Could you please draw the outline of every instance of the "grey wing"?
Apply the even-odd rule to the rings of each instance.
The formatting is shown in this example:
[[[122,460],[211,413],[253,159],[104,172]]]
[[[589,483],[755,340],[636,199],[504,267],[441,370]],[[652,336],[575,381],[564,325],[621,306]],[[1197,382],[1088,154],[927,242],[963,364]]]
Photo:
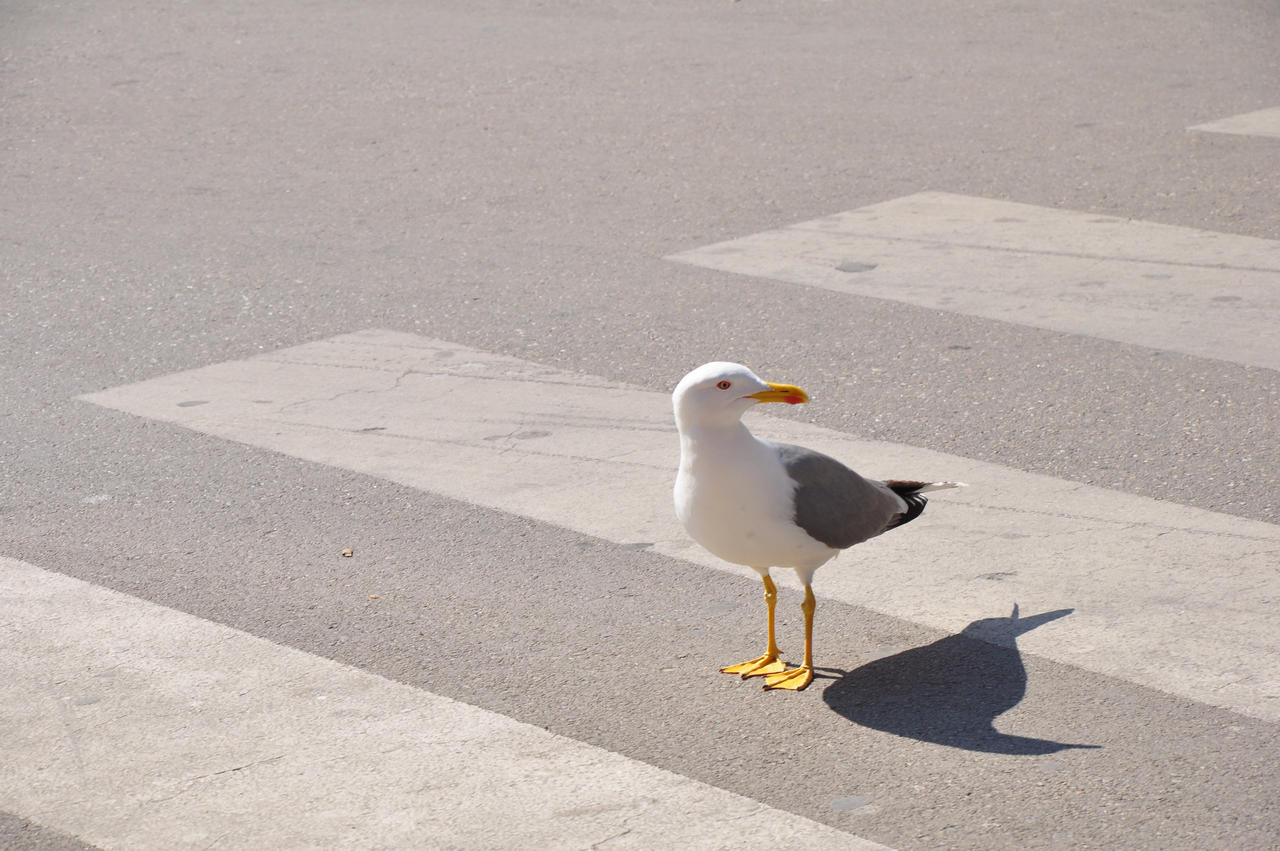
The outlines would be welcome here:
[[[794,496],[794,522],[812,537],[830,547],[844,549],[878,535],[895,525],[907,511],[907,504],[882,483],[864,478],[835,459],[813,450],[788,444],[773,444],[787,473],[796,485]]]

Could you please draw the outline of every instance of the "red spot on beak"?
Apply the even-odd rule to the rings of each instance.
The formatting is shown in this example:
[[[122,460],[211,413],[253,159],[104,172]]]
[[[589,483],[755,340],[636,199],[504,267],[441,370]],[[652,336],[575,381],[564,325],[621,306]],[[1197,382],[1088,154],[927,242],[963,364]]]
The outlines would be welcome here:
[[[805,401],[802,397],[794,395],[789,395],[784,398],[784,400],[787,404],[792,405],[800,404]]]

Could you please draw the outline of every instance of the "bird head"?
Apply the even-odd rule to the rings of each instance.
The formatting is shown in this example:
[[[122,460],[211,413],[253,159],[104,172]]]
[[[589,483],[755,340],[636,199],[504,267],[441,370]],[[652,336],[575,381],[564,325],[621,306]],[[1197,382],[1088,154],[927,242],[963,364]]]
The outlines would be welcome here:
[[[684,376],[673,391],[673,407],[678,428],[726,426],[736,422],[748,408],[760,403],[771,402],[798,404],[809,402],[809,397],[805,391],[793,385],[766,382],[743,365],[725,362],[713,362],[702,365]]]

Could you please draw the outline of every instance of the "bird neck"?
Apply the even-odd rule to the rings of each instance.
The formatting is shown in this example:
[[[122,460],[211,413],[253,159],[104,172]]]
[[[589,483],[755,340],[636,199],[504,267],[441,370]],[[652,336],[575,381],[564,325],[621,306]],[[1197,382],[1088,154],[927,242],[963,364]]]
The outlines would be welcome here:
[[[754,443],[756,439],[745,425],[739,419],[721,424],[702,424],[680,428],[682,459],[685,463],[690,463],[698,456],[713,452],[717,454],[731,451],[745,443]]]

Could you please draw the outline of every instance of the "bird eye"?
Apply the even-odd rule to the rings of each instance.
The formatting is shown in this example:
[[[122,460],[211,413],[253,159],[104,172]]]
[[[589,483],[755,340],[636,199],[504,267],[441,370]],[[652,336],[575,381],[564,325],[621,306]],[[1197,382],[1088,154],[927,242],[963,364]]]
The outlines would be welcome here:
[[[723,380],[717,383],[716,387],[721,390],[728,390],[731,386],[731,381]]]

